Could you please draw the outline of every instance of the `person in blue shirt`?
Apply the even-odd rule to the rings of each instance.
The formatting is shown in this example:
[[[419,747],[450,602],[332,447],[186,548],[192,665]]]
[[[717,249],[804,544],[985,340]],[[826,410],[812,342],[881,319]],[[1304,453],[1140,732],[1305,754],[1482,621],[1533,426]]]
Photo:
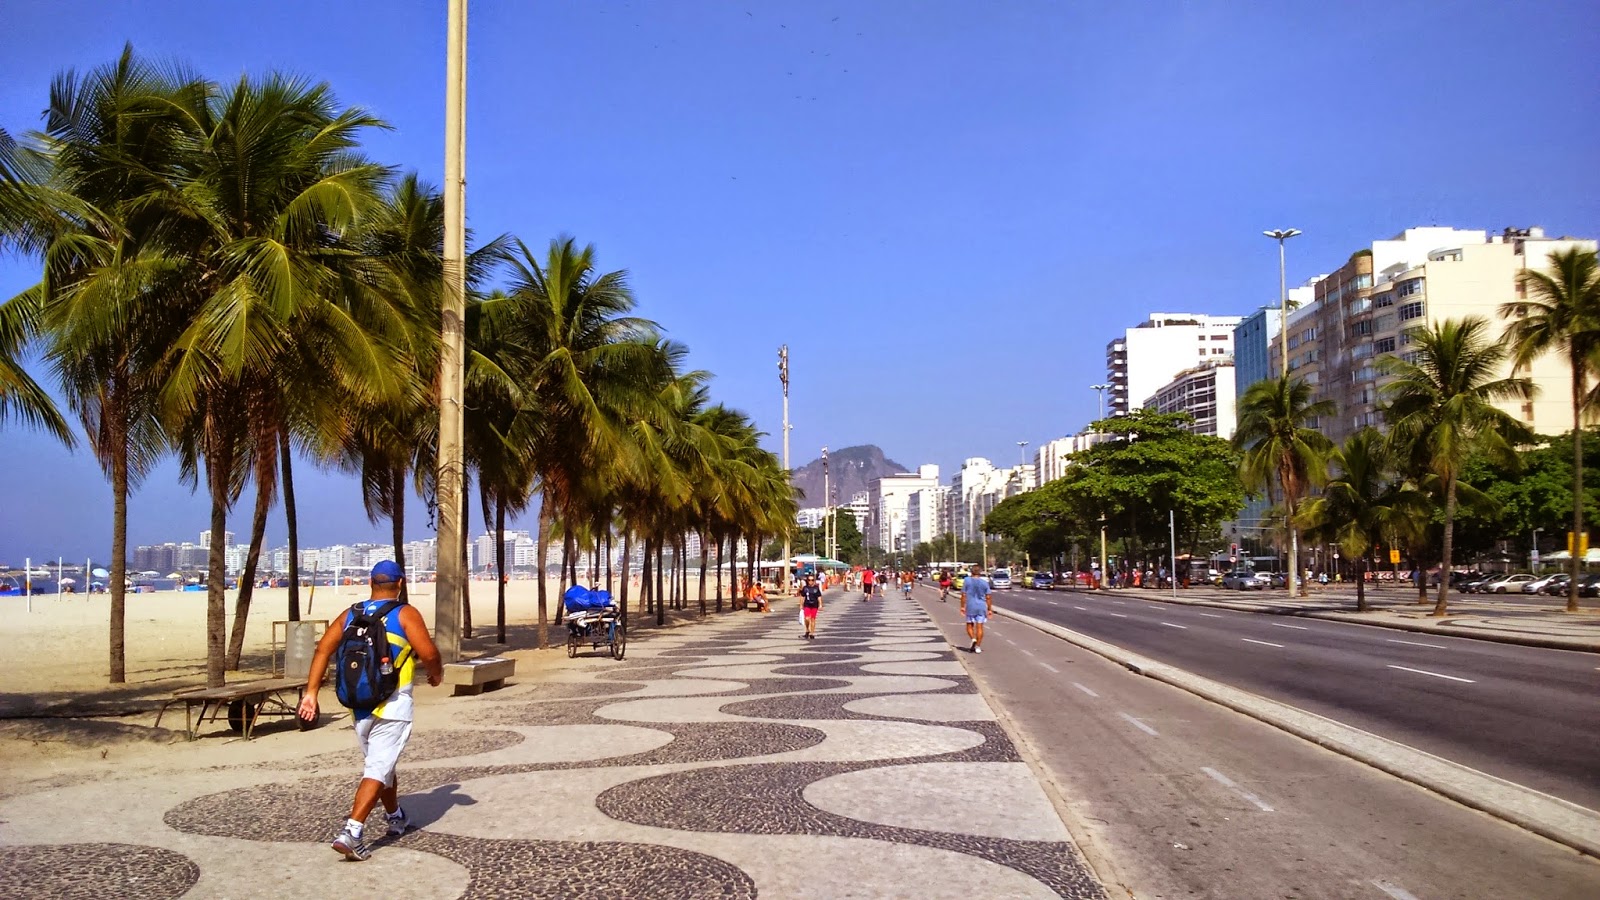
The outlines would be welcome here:
[[[333,842],[333,849],[352,860],[366,860],[372,851],[364,836],[365,819],[380,801],[385,809],[387,834],[397,837],[413,826],[399,804],[396,765],[411,733],[413,714],[413,676],[417,662],[423,664],[428,684],[436,686],[442,681],[442,661],[420,613],[402,598],[404,572],[396,562],[385,559],[372,568],[370,579],[371,598],[363,606],[365,614],[372,615],[391,600],[399,602],[385,617],[385,627],[395,659],[399,661],[400,683],[394,694],[372,711],[354,711],[355,735],[364,760],[363,773],[347,823]],[[353,612],[347,611],[344,617],[329,624],[316,650],[298,716],[311,723],[318,719],[318,694],[329,665]]]
[[[962,589],[967,633],[971,640],[970,653],[980,653],[984,632],[984,627],[991,610],[991,588],[987,578],[982,576],[982,566],[974,566],[970,575],[966,578]]]

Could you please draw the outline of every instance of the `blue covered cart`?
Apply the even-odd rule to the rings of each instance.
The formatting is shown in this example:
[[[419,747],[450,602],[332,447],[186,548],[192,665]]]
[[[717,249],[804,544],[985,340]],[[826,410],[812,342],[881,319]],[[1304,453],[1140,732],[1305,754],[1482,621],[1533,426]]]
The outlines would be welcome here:
[[[567,645],[569,657],[575,657],[581,645],[587,642],[594,651],[605,646],[611,657],[620,661],[624,657],[626,645],[625,627],[618,607],[608,591],[590,589],[575,585],[567,590],[563,598],[566,611],[569,634]]]

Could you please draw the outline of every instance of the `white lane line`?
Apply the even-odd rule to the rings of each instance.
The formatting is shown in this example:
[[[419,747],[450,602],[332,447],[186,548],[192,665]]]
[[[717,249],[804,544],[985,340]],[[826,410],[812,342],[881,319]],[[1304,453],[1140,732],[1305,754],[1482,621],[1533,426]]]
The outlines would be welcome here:
[[[1119,712],[1118,715],[1142,731],[1152,736],[1160,736],[1156,730],[1134,717],[1124,712]]]
[[[1049,600],[1048,603],[1053,606],[1060,606],[1059,602],[1055,600]]]
[[[1390,882],[1380,879],[1373,879],[1369,883],[1394,900],[1418,900],[1418,898],[1403,888]]]
[[[1476,683],[1475,680],[1448,675],[1402,666],[1390,664],[1387,667],[1449,680],[1466,683]]]
[[[1128,618],[1127,614],[1109,613],[1107,614],[1115,617]]]
[[[1188,626],[1179,625],[1167,622],[1162,622],[1161,624],[1167,627],[1171,627],[1179,629],[1187,629]]]
[[[1023,654],[1031,657],[1035,655],[1030,651],[1024,648],[1019,648]]]
[[[1224,616],[1216,614],[1204,613],[1203,612],[1198,614],[1205,617],[1218,618],[1225,618]]]
[[[1249,802],[1265,812],[1272,812],[1275,810],[1254,794],[1243,789],[1229,778],[1212,767],[1202,767],[1202,771],[1219,783],[1233,791]]]
[[[1281,627],[1302,630],[1311,630],[1307,627],[1274,622],[1272,623],[1268,623],[1276,627]]]
[[[1081,611],[1087,611],[1085,607],[1078,606],[1074,606],[1074,609]]]
[[[1251,639],[1246,638],[1242,638],[1242,641],[1279,648],[1283,648],[1284,645],[1275,643]]]
[[[1060,674],[1059,670],[1047,663],[1041,662],[1040,665],[1045,668],[1051,672],[1056,674]]]
[[[1074,686],[1086,694],[1092,697],[1098,698],[1099,694],[1080,683],[1074,682]]]
[[[1396,639],[1387,639],[1388,642],[1436,649],[1451,649],[1446,646]]]

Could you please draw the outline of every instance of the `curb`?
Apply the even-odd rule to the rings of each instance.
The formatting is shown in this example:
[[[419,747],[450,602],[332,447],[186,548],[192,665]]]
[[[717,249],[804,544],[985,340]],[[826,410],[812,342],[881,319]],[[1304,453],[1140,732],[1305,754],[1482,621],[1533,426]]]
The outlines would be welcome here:
[[[995,609],[995,613],[1075,645],[1117,663],[1134,672],[1184,690],[1471,807],[1511,823],[1590,856],[1600,858],[1600,813],[1316,714],[1310,713],[1135,654],[1109,643],[1009,610]]]
[[[1138,598],[1175,605],[1217,608],[1256,614],[1320,619],[1422,634],[1430,634],[1547,649],[1565,650],[1573,652],[1600,653],[1600,643],[1565,643],[1558,639],[1501,632],[1479,632],[1465,631],[1446,626],[1430,628],[1389,621],[1368,621],[1345,617],[1363,614],[1353,611],[1286,610],[1282,611],[1267,609],[1254,605],[1207,599],[1183,600],[1161,595],[1134,595]],[[1096,595],[1108,592],[1094,591],[1074,591]],[[1113,597],[1119,594],[1107,593]]]

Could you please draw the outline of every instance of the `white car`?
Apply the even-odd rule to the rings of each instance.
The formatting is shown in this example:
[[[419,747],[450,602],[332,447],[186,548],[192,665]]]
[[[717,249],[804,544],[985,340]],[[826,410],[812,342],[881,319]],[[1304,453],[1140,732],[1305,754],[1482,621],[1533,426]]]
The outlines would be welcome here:
[[[1487,583],[1479,589],[1478,593],[1521,593],[1525,584],[1537,580],[1532,574],[1519,573],[1505,576]]]
[[[1000,568],[994,570],[991,574],[989,580],[992,589],[999,590],[1011,590],[1012,584],[1010,573],[1008,569]]]
[[[1540,577],[1528,582],[1524,582],[1521,587],[1521,592],[1528,594],[1536,594],[1541,593],[1556,579],[1567,573],[1556,573]]]

